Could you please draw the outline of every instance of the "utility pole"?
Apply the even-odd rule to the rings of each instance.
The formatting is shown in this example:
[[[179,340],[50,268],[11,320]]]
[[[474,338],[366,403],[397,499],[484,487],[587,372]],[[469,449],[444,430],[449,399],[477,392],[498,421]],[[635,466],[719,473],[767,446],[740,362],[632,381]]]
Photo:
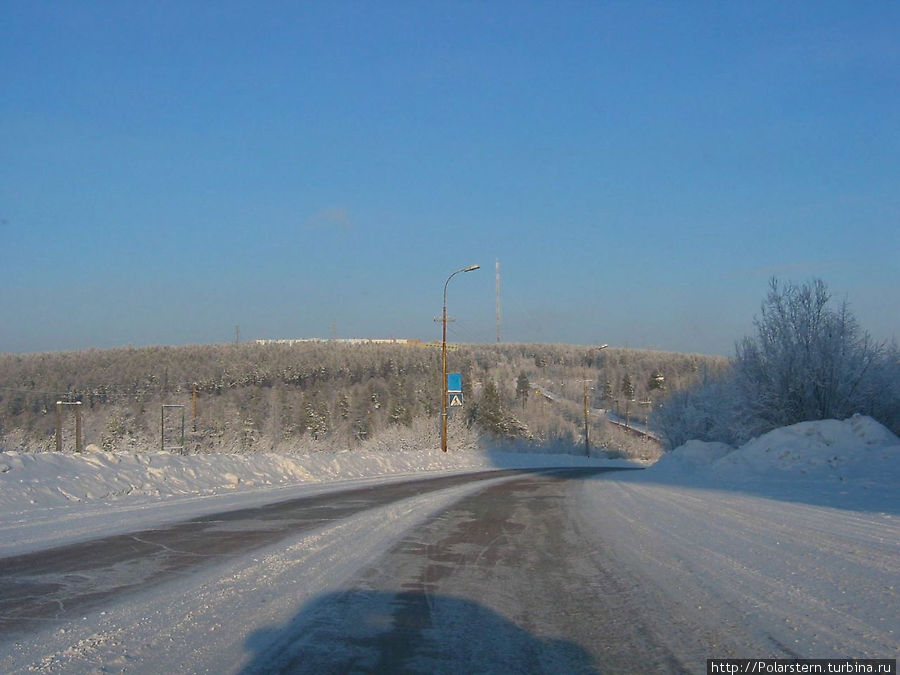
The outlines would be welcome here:
[[[589,391],[587,378],[584,381],[584,425],[585,447],[585,454],[588,458],[590,455],[589,426]]]
[[[584,386],[583,392],[584,400],[584,426],[585,448],[585,454],[588,458],[590,455],[589,424],[589,413],[590,409],[589,392],[587,374],[585,371],[583,380]],[[608,348],[609,344],[604,344],[597,347],[590,347],[589,352],[593,351],[601,351]]]

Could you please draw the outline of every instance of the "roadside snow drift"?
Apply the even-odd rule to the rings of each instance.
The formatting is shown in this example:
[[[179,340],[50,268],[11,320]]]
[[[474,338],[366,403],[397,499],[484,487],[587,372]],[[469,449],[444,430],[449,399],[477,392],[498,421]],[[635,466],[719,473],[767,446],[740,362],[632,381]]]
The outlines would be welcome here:
[[[242,490],[388,475],[406,475],[433,471],[620,464],[630,466],[627,462],[594,459],[564,455],[546,455],[466,451],[446,453],[425,449],[376,453],[341,452],[315,454],[180,455],[166,452],[134,453],[85,452],[81,454],[0,452],[0,509],[6,513],[105,500],[119,500],[124,497],[162,497],[184,495],[211,495]]]
[[[722,443],[691,441],[667,454],[648,470],[646,478],[669,483],[685,483],[727,488],[751,488],[771,496],[796,501],[821,502],[823,497],[834,496],[834,505],[885,510],[897,505],[900,482],[900,438],[868,416],[855,415],[844,421],[831,420],[804,422],[769,432],[736,449]]]

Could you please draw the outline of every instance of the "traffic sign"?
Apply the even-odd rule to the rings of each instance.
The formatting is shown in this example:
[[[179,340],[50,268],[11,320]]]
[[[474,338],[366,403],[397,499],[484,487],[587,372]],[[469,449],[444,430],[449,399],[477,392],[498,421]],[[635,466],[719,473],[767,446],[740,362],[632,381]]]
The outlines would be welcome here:
[[[463,397],[462,393],[450,393],[449,406],[453,407],[463,406]]]
[[[448,393],[462,393],[461,373],[447,373],[447,389]]]

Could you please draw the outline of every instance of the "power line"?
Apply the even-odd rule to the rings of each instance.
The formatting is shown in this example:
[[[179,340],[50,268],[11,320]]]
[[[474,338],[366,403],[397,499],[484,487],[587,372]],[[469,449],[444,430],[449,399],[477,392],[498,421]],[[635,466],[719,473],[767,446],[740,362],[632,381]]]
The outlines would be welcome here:
[[[472,343],[487,343],[491,342],[484,328],[466,322],[458,320],[454,326],[448,325],[448,333],[452,334],[458,338],[465,338],[461,341]]]
[[[54,396],[68,396],[74,393],[74,391],[61,392],[55,391],[48,391],[32,389],[26,389],[10,387],[0,386],[0,390],[4,391],[8,391],[16,393],[31,394]]]

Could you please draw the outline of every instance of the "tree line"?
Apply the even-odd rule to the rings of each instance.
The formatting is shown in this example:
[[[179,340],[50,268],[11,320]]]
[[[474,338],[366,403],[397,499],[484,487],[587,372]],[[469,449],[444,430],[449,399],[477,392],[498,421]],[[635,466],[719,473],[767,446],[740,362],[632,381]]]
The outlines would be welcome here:
[[[300,452],[414,444],[438,448],[441,378],[440,349],[413,345],[353,344],[325,341],[287,345],[246,343],[174,347],[123,348],[74,352],[0,355],[0,447],[5,450],[44,451],[55,448],[56,400],[82,402],[85,442],[107,451],[140,451],[160,448],[162,430],[161,405],[186,405],[185,452]],[[634,415],[650,416],[665,396],[727,366],[725,359],[698,355],[614,348],[535,344],[457,345],[449,354],[449,370],[462,373],[464,406],[451,411],[451,441],[455,446],[476,444],[481,436],[527,448],[579,452],[583,446],[585,394],[591,409],[631,406]],[[658,450],[604,423],[601,414],[589,414],[589,433],[594,444],[626,456],[651,455]],[[63,434],[65,448],[75,447],[68,422]]]

